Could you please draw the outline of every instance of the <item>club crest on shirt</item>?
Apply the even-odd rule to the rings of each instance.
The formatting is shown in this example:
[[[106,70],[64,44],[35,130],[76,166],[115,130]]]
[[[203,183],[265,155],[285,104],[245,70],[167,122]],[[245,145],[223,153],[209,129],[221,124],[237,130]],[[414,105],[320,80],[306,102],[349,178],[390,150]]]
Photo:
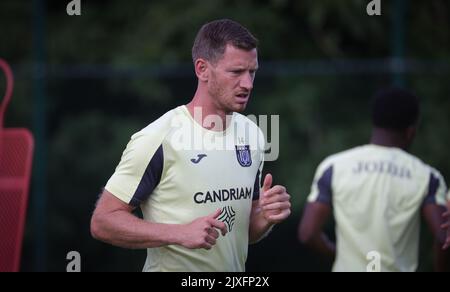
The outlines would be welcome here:
[[[249,144],[244,146],[236,146],[236,151],[237,159],[239,163],[242,167],[250,167],[252,164],[251,153]]]

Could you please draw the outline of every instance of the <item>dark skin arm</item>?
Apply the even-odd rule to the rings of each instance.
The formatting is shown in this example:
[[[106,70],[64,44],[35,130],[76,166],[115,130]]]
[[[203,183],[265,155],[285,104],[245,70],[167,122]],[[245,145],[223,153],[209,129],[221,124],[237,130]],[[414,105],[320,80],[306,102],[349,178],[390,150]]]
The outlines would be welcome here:
[[[450,202],[448,202],[447,205],[447,210],[443,215],[445,222],[445,223],[440,227],[446,231],[446,239],[443,248],[443,250],[447,250],[450,246]]]
[[[335,243],[331,242],[327,236],[323,231],[323,227],[331,215],[332,209],[330,205],[318,202],[308,203],[305,208],[303,217],[299,226],[298,233],[299,239],[302,243],[324,256],[327,261],[333,262],[336,255],[336,248]]]
[[[440,272],[450,271],[450,251],[444,251],[442,248],[446,241],[446,231],[441,228],[441,226],[444,222],[444,219],[442,215],[446,210],[444,207],[433,204],[426,204],[422,209],[422,213],[425,220],[429,228],[433,235],[435,241],[433,247],[434,263],[434,267],[435,271]]]

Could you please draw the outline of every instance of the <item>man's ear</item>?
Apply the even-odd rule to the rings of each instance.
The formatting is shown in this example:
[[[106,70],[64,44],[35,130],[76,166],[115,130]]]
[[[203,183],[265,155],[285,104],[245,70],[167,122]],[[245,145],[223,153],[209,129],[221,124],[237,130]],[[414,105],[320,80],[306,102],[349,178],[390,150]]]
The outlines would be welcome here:
[[[209,63],[205,60],[200,58],[195,61],[195,71],[199,81],[203,82],[207,82],[209,78]]]

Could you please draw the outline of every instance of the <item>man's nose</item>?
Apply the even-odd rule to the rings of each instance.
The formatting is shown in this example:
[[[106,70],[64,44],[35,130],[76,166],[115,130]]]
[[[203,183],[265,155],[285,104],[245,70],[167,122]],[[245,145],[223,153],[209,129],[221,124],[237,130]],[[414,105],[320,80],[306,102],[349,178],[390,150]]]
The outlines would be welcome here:
[[[249,73],[245,73],[247,74],[244,74],[240,82],[240,86],[243,88],[244,88],[249,91],[253,89],[253,84],[254,80],[253,76]]]

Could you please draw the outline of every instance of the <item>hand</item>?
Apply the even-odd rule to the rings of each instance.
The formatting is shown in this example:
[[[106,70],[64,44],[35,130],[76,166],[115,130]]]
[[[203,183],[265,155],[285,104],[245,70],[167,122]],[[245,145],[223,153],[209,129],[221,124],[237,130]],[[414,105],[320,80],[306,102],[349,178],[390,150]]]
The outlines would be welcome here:
[[[181,241],[180,245],[190,249],[199,249],[201,248],[209,250],[215,245],[218,238],[219,238],[219,234],[218,230],[220,230],[223,236],[225,236],[227,232],[227,228],[225,224],[217,219],[223,210],[219,209],[212,214],[208,216],[199,218],[188,224],[182,226],[181,235],[180,233]]]
[[[267,174],[264,181],[262,193],[259,203],[264,218],[271,224],[277,224],[283,221],[288,218],[291,213],[291,209],[290,196],[287,192],[285,187],[279,185],[272,187],[273,178],[271,174]]]
[[[447,235],[445,243],[443,247],[444,250],[448,249],[450,246],[450,211],[444,212],[443,217],[448,221],[440,226],[442,227],[440,228],[448,230],[447,231]]]

